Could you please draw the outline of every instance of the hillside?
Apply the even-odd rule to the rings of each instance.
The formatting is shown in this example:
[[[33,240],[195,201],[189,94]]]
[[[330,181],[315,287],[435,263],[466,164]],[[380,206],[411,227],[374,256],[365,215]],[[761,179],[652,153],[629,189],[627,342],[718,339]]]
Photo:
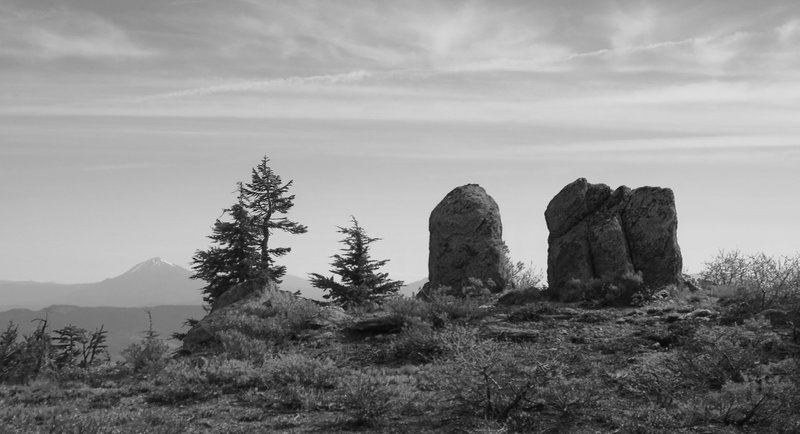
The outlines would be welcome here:
[[[201,356],[168,361],[138,373],[124,367],[98,367],[84,377],[79,372],[25,386],[0,385],[0,423],[12,432],[104,432],[109,425],[119,432],[288,432],[311,433],[345,432],[432,433],[448,432],[681,433],[792,433],[800,431],[800,389],[798,383],[797,344],[786,325],[760,316],[747,319],[728,303],[725,286],[697,291],[666,291],[642,307],[596,309],[581,303],[558,303],[542,300],[519,306],[488,305],[498,300],[435,299],[430,303],[408,299],[388,303],[381,311],[356,313],[339,325],[308,328],[300,318],[321,310],[315,304],[280,293],[271,293],[267,309],[260,301],[233,313],[228,343]],[[403,329],[368,328],[394,321],[400,317]]]

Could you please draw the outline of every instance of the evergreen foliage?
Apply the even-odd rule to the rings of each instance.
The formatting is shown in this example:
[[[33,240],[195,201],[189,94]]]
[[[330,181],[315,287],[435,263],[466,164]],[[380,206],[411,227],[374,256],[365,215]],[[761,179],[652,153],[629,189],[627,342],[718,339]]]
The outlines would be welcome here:
[[[108,333],[102,326],[98,329],[90,333],[85,329],[71,325],[53,331],[52,344],[55,351],[55,363],[58,368],[69,367],[79,367],[84,369],[108,358],[107,347],[106,341]]]
[[[283,183],[281,179],[267,164],[270,160],[265,156],[258,166],[252,170],[251,182],[238,184],[238,202],[222,212],[231,219],[227,220],[217,219],[212,229],[212,246],[205,250],[198,250],[193,258],[193,278],[203,280],[208,284],[202,289],[205,303],[211,304],[226,291],[236,285],[246,282],[265,282],[268,277],[278,281],[286,272],[286,267],[275,265],[275,259],[285,255],[292,250],[287,247],[272,247],[269,240],[275,231],[283,231],[293,234],[306,233],[307,227],[291,220],[285,216],[292,207],[295,196],[288,193],[293,181]]]
[[[125,361],[135,373],[148,372],[157,372],[165,366],[169,347],[160,336],[153,328],[152,315],[150,311],[147,311],[149,322],[149,329],[143,332],[144,337],[141,342],[132,344],[122,351],[122,356]]]
[[[212,233],[209,237],[214,245],[207,250],[197,251],[193,258],[193,268],[195,272],[192,278],[204,280],[207,284],[202,291],[204,295],[203,301],[210,304],[231,287],[244,282],[266,278],[266,273],[260,266],[261,262],[259,238],[259,231],[256,220],[248,211],[245,205],[243,195],[240,190],[238,202],[229,208],[225,209],[223,213],[231,217],[232,221],[224,221],[217,219],[212,229]]]
[[[273,279],[280,279],[286,272],[286,266],[275,266],[275,258],[283,256],[290,252],[292,248],[284,247],[270,247],[269,242],[274,231],[283,231],[292,234],[299,234],[307,232],[307,227],[289,219],[285,216],[294,205],[295,195],[288,195],[289,190],[293,183],[292,179],[284,184],[281,179],[267,164],[270,160],[265,156],[256,168],[252,169],[251,182],[239,186],[241,193],[246,203],[246,207],[250,212],[260,231],[259,240],[262,268],[267,270]]]
[[[50,364],[54,353],[50,335],[47,328],[48,324],[47,319],[36,319],[37,327],[30,335],[26,335],[19,341],[18,325],[9,323],[5,331],[0,336],[0,383],[25,383],[35,378]]]
[[[311,273],[311,284],[315,287],[328,291],[323,296],[327,299],[331,299],[338,304],[349,307],[362,304],[367,301],[379,300],[397,292],[404,282],[390,280],[387,273],[378,272],[389,260],[374,260],[370,258],[369,250],[372,243],[380,240],[380,238],[370,238],[359,224],[355,217],[351,217],[352,227],[339,227],[337,231],[347,236],[341,241],[346,247],[342,249],[343,254],[332,255],[331,272],[339,277],[340,282],[335,281],[334,276],[326,277],[316,273]]]

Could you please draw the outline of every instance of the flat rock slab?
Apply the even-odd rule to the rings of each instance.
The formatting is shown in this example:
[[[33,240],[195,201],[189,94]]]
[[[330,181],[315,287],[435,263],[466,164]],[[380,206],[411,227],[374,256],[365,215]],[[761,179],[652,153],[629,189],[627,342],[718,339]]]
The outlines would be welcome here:
[[[384,334],[390,334],[399,333],[406,325],[405,319],[401,316],[397,315],[382,315],[369,317],[359,320],[347,327],[344,331],[350,334],[360,336],[372,336]]]

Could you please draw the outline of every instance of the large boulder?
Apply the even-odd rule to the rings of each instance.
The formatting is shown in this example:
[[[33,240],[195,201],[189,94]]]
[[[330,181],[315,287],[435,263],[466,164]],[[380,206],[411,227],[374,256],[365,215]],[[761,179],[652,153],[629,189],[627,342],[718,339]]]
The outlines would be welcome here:
[[[429,224],[430,235],[429,256],[429,281],[420,292],[420,296],[424,298],[431,290],[441,287],[449,287],[452,294],[459,295],[466,288],[480,285],[495,293],[501,291],[506,284],[502,267],[506,249],[502,239],[502,227],[498,204],[486,192],[483,188],[476,184],[469,184],[454,189],[437,205],[430,215]]]
[[[632,190],[624,186],[613,191],[605,184],[590,184],[585,178],[580,178],[562,189],[550,202],[545,212],[545,218],[549,232],[548,245],[548,282],[551,290],[563,299],[567,298],[567,288],[575,281],[589,282],[593,279],[612,279],[631,273],[641,273],[644,285],[652,288],[681,283],[682,258],[677,239],[677,216],[673,191],[667,188],[643,187]]]

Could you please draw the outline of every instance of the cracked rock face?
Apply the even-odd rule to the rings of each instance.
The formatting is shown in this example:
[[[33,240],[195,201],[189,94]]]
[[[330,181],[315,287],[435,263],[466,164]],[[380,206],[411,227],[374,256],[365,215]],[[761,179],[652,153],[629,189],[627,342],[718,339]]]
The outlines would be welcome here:
[[[429,282],[425,288],[436,288],[440,286],[449,286],[457,295],[463,287],[470,285],[469,278],[478,279],[489,289],[496,292],[502,290],[505,285],[502,270],[505,248],[502,239],[502,226],[498,205],[486,192],[483,188],[476,184],[469,184],[453,189],[432,211],[429,221],[430,238],[429,253]]]
[[[548,285],[559,294],[571,279],[587,280],[608,277],[613,278],[628,272],[641,272],[645,286],[656,287],[681,283],[682,258],[677,239],[677,217],[673,192],[668,188],[643,187],[632,190],[623,186],[614,191],[605,184],[589,184],[585,178],[580,178],[562,189],[550,202],[545,212],[545,218],[550,233],[548,240]]]

